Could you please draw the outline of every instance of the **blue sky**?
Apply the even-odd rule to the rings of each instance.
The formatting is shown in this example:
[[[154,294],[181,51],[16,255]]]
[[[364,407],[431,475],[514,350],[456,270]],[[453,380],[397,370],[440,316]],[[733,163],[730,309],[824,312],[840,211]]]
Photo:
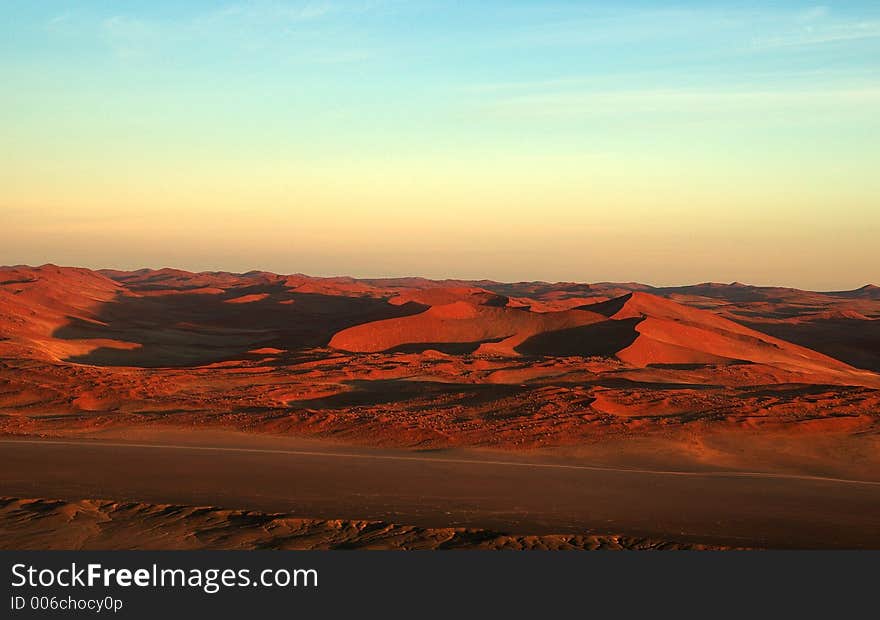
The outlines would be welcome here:
[[[834,288],[876,279],[877,254],[866,242],[880,231],[878,164],[880,154],[880,2],[743,3],[344,1],[334,2],[0,2],[0,112],[8,121],[0,134],[0,213],[17,232],[15,243],[0,251],[0,262],[63,262],[94,266],[175,266],[380,275],[419,274],[508,279],[637,279],[659,283],[723,279]],[[635,255],[613,255],[622,242],[637,249]]]

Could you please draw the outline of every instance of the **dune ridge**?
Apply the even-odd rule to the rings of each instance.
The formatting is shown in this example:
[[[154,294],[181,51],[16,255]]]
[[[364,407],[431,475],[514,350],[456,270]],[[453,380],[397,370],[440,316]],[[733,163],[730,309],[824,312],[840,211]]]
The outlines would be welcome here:
[[[326,437],[353,442],[405,446],[487,445],[520,449],[577,443],[638,434],[703,431],[718,428],[788,428],[801,433],[868,433],[877,430],[880,394],[880,305],[871,288],[827,293],[730,283],[661,288],[635,283],[503,283],[461,280],[316,278],[300,274],[189,272],[178,270],[101,271],[48,265],[0,267],[0,432],[16,434],[69,432],[135,424],[219,425],[253,431]]]

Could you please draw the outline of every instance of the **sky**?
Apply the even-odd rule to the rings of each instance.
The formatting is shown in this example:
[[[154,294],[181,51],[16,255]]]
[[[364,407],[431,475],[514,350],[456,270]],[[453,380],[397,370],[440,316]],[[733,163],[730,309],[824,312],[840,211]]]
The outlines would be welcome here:
[[[143,267],[344,275],[564,281],[638,281],[658,285],[733,281],[838,291],[880,279],[880,2],[660,2],[380,0],[181,2],[163,0],[0,2],[0,264],[53,264],[131,269]]]

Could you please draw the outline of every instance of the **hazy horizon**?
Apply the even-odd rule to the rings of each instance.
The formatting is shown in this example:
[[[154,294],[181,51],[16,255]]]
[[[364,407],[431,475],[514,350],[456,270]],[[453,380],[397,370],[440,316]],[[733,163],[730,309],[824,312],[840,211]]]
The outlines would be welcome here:
[[[132,269],[155,264],[190,270],[265,271],[361,277],[418,277],[513,281],[635,281],[660,286],[730,281],[818,290],[848,290],[879,281],[880,195],[880,5],[869,2],[698,3],[649,1],[528,3],[368,0],[286,1],[72,3],[53,1],[0,5],[1,114],[10,121],[0,134],[0,224],[4,231],[0,263]]]
[[[62,268],[80,268],[95,271],[116,271],[127,272],[172,270],[196,274],[205,273],[227,273],[233,275],[244,275],[250,273],[269,273],[282,276],[299,275],[315,278],[352,278],[358,280],[375,280],[420,279],[436,281],[455,281],[474,282],[487,281],[502,284],[529,283],[562,284],[638,284],[656,288],[670,288],[708,284],[729,285],[739,285],[759,287],[788,288],[819,292],[833,292],[858,289],[877,285],[873,282],[867,282],[849,289],[803,289],[783,283],[768,283],[748,282],[740,280],[726,281],[709,280],[703,281],[657,283],[637,279],[621,280],[612,280],[595,278],[568,280],[524,279],[505,279],[482,276],[429,275],[404,272],[388,275],[340,273],[311,273],[298,270],[276,270],[257,267],[242,269],[208,268],[189,268],[171,265],[153,266],[138,266],[121,268],[114,266],[61,264],[51,262],[41,264],[33,263],[1,264],[0,268],[13,268],[17,267],[36,268],[51,266]]]

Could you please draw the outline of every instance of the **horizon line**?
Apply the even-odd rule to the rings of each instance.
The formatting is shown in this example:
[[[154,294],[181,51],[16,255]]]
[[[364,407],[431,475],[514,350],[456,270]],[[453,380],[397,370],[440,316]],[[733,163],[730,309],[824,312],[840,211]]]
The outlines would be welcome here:
[[[64,269],[85,269],[93,272],[112,271],[125,273],[171,271],[176,271],[194,275],[213,274],[224,274],[238,276],[261,273],[279,276],[302,276],[315,279],[349,279],[357,281],[380,280],[401,280],[416,279],[434,282],[461,282],[472,283],[487,282],[497,284],[544,284],[549,285],[574,284],[591,286],[598,285],[635,285],[648,287],[652,289],[665,289],[710,286],[761,288],[777,288],[816,293],[835,293],[852,292],[879,287],[871,281],[854,288],[847,288],[823,290],[804,289],[782,284],[750,284],[737,280],[730,282],[706,281],[681,284],[651,284],[637,280],[618,281],[612,280],[579,281],[571,280],[559,280],[555,281],[545,280],[498,280],[486,277],[480,278],[455,277],[435,278],[419,275],[354,276],[346,274],[324,275],[314,275],[302,272],[283,273],[269,270],[256,268],[245,271],[234,271],[222,269],[192,271],[184,268],[167,266],[159,267],[142,267],[131,269],[123,269],[115,267],[104,267],[96,268],[71,265],[64,265],[48,262],[40,265],[21,264],[0,265],[0,269],[12,269],[19,268],[38,269],[49,267]]]

